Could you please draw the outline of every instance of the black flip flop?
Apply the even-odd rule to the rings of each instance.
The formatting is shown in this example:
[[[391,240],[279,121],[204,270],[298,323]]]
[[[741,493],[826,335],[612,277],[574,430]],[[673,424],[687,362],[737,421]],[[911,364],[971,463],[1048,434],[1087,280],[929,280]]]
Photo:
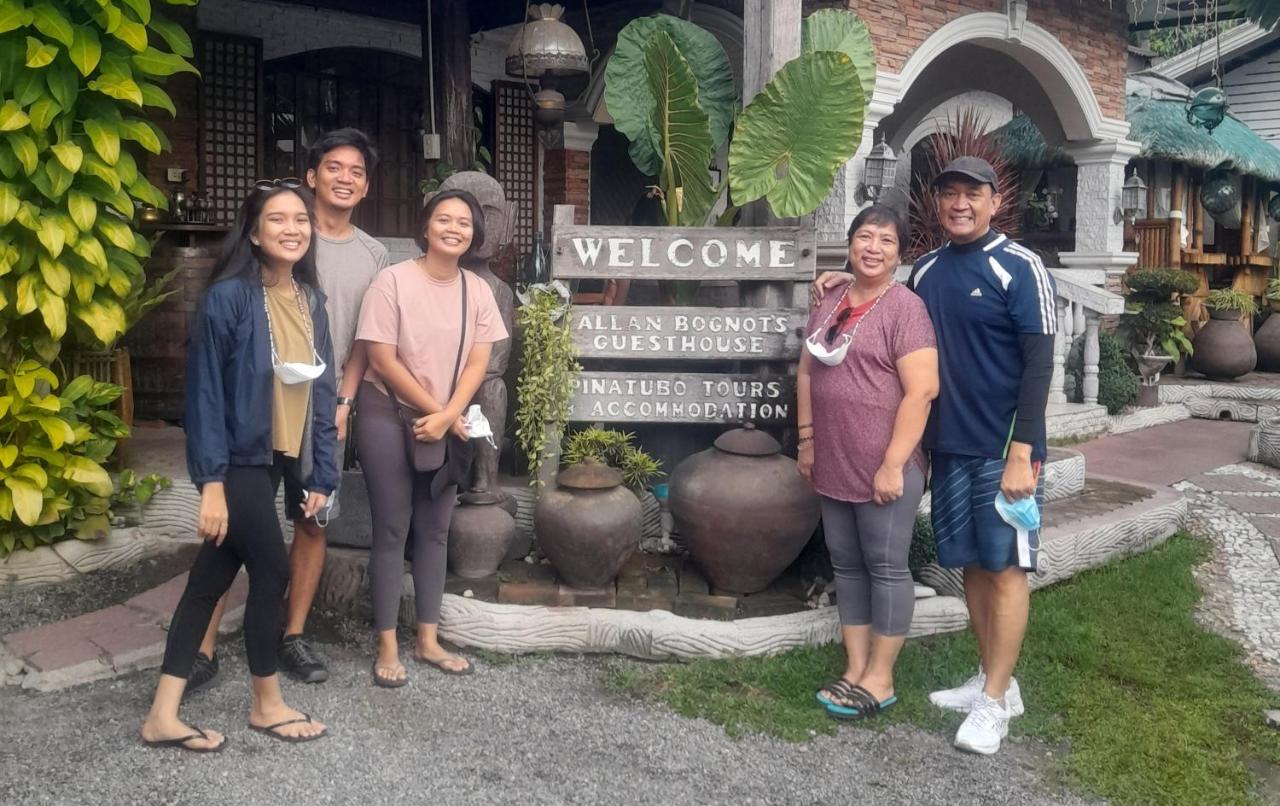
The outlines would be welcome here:
[[[309,723],[313,721],[310,715],[304,713],[302,717],[282,721],[269,726],[257,726],[249,723],[250,729],[284,742],[291,743],[305,743],[322,738],[328,735],[327,727],[319,733],[311,736],[291,736],[277,732],[279,728],[292,724]]]
[[[451,656],[435,661],[426,658],[414,653],[414,658],[417,662],[434,668],[441,673],[452,676],[466,676],[471,675],[474,671],[474,666],[470,660],[461,656]],[[458,670],[450,669],[441,664],[453,658],[467,662],[466,668]]]
[[[227,744],[227,737],[224,736],[222,741],[218,745],[210,747],[192,747],[186,743],[196,739],[209,739],[205,731],[199,728],[194,728],[194,733],[181,738],[157,740],[142,740],[145,746],[149,748],[176,748],[195,753],[204,754],[221,752]]]
[[[372,668],[372,676],[374,685],[378,687],[393,689],[402,687],[408,683],[407,673],[404,678],[396,679],[387,677],[378,673],[378,669],[389,669],[394,667],[380,666],[375,662]]]
[[[829,716],[840,721],[858,721],[874,717],[897,702],[896,694],[881,702],[866,689],[860,685],[856,685],[847,693],[841,697],[853,704],[848,706],[833,702],[827,705],[826,709]]]

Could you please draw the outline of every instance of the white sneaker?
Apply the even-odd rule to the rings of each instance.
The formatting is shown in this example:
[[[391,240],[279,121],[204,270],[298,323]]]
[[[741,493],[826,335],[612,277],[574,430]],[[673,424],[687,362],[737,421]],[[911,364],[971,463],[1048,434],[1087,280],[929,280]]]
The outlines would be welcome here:
[[[981,670],[960,686],[955,688],[933,692],[929,695],[929,700],[938,707],[962,713],[969,713],[978,695],[983,693],[986,682],[985,674]],[[1015,717],[1020,716],[1024,713],[1024,704],[1016,678],[1011,678],[1005,697],[1011,715]]]
[[[991,698],[984,693],[980,693],[973,703],[969,714],[959,728],[953,743],[956,748],[964,751],[986,755],[994,754],[999,750],[1002,740],[1007,736],[1009,719],[1013,716],[1010,709],[1000,701]]]

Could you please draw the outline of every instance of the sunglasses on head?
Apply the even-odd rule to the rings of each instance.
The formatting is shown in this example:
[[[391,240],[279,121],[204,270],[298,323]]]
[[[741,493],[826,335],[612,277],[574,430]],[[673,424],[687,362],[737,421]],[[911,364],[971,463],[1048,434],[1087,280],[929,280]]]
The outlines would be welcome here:
[[[853,309],[846,307],[839,312],[836,316],[833,324],[827,330],[824,337],[827,344],[831,344],[839,333],[839,329],[849,317]]]
[[[263,179],[257,180],[254,184],[255,190],[270,190],[278,187],[288,189],[297,189],[303,186],[302,180],[296,177],[284,177],[286,178],[268,179]]]

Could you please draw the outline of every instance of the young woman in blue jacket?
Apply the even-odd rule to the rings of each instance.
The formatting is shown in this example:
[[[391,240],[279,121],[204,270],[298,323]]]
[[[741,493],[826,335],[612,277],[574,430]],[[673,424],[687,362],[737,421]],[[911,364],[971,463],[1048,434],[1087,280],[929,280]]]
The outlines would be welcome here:
[[[301,507],[308,518],[320,511],[337,484],[335,392],[331,342],[323,297],[316,282],[311,199],[294,179],[260,182],[244,203],[194,323],[188,354],[184,427],[189,475],[201,492],[198,532],[205,541],[195,560],[169,630],[160,680],[141,733],[146,745],[182,748],[194,752],[218,752],[227,742],[221,733],[187,725],[178,718],[178,708],[201,640],[216,602],[229,588],[242,565],[248,570],[249,589],[244,618],[244,635],[253,694],[248,726],[273,738],[295,743],[326,736],[326,726],[285,705],[277,674],[283,598],[289,583],[289,561],[275,507],[276,490],[284,474],[294,475],[308,493]]]

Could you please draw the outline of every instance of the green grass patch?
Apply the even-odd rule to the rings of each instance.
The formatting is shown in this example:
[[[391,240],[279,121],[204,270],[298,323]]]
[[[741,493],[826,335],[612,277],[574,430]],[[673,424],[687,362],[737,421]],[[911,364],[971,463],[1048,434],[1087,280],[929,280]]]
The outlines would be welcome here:
[[[1241,663],[1239,646],[1196,625],[1192,612],[1200,594],[1190,571],[1206,552],[1203,543],[1183,533],[1147,554],[1089,572],[1034,595],[1028,636],[1017,672],[1027,706],[1026,715],[1012,722],[1011,733],[1069,746],[1062,772],[1069,785],[1120,804],[1242,804],[1259,802],[1258,784],[1247,765],[1274,771],[1280,763],[1280,733],[1265,726],[1261,712],[1280,703]],[[754,731],[796,741],[837,730],[813,698],[815,690],[843,670],[843,650],[830,646],[797,650],[774,657],[659,665],[617,660],[610,664],[605,683],[613,691],[664,702],[684,716],[707,718],[735,736]],[[929,690],[957,684],[973,673],[977,658],[974,640],[965,633],[909,641],[898,662],[896,687],[900,702],[866,729],[904,722],[947,733],[954,732],[962,717],[933,708],[926,699]]]

